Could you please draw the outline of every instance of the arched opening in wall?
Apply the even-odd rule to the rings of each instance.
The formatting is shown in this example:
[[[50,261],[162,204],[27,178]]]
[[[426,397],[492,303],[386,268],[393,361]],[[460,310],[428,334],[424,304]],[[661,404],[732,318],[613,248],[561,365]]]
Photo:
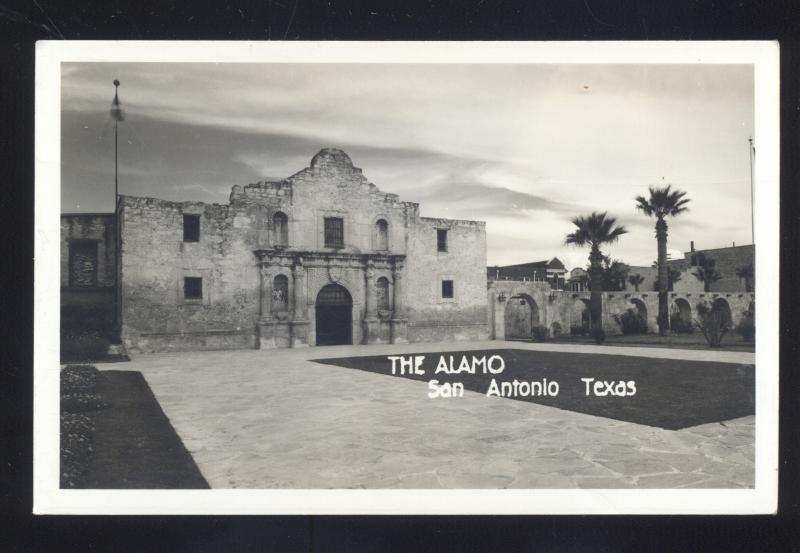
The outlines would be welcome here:
[[[528,340],[532,339],[534,327],[539,326],[539,308],[533,298],[525,294],[521,294],[508,298],[506,305],[504,318],[505,326],[505,340]]]
[[[273,228],[273,246],[280,247],[284,247],[288,246],[288,216],[284,213],[279,211],[274,213],[272,218]]]
[[[720,297],[715,299],[711,307],[712,312],[719,312],[722,317],[722,324],[729,328],[733,328],[732,321],[732,313],[730,307],[728,303],[725,299]]]
[[[281,274],[275,276],[273,280],[272,299],[272,313],[282,313],[288,311],[288,276]]]
[[[388,250],[388,222],[383,219],[379,219],[375,225],[375,249],[381,251]]]
[[[389,291],[389,282],[387,277],[378,277],[376,284],[377,306],[378,311],[386,313],[390,310]]]
[[[647,315],[647,308],[643,301],[636,298],[630,300],[631,306],[621,314],[614,317],[616,322],[619,324],[621,332],[626,335],[631,334],[645,334],[648,332]]]
[[[352,344],[352,299],[350,293],[343,286],[336,284],[328,284],[321,289],[317,296],[315,304],[316,326],[316,345],[331,345]]]
[[[686,299],[678,298],[673,301],[670,312],[670,328],[673,332],[680,333],[692,333],[693,331],[692,313],[690,304]]]
[[[637,315],[646,321],[648,316],[646,304],[641,300],[636,298],[632,298],[630,302],[636,310]]]
[[[591,327],[591,313],[589,307],[588,300],[581,299],[577,299],[573,304],[570,311],[570,334],[574,336],[587,335]]]

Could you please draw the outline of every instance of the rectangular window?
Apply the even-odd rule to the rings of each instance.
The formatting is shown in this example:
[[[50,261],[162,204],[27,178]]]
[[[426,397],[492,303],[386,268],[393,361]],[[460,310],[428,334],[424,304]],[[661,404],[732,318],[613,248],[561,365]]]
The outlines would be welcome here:
[[[324,220],[324,244],[326,248],[340,248],[344,247],[344,243],[343,218],[327,217]]]
[[[97,254],[98,246],[97,242],[91,241],[75,242],[69,243],[69,287],[90,287],[97,286],[97,266],[98,256]]]
[[[442,298],[447,299],[452,299],[454,296],[454,285],[453,280],[442,280]]]
[[[437,229],[437,252],[448,252],[447,245],[447,235],[448,231],[445,229]]]
[[[202,277],[184,277],[184,299],[202,299]]]
[[[200,237],[200,215],[193,215],[185,214],[183,217],[183,242],[198,242]]]

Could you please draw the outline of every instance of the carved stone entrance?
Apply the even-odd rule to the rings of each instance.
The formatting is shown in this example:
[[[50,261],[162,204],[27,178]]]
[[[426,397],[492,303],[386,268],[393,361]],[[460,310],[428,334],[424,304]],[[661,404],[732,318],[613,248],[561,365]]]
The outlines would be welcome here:
[[[407,343],[407,320],[405,316],[405,295],[403,280],[404,255],[368,254],[305,251],[282,249],[254,250],[260,273],[260,314],[257,323],[257,343],[259,349],[337,344]]]
[[[316,345],[333,345],[352,344],[352,297],[345,287],[336,284],[328,284],[322,288],[317,296],[315,304],[316,320]]]

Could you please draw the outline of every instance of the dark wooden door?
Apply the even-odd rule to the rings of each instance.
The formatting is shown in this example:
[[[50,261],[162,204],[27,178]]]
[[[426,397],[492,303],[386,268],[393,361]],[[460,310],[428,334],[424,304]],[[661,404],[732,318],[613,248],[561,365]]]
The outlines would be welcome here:
[[[329,284],[323,288],[317,296],[316,305],[316,345],[331,345],[352,344],[352,300],[350,295],[344,287],[334,284]]]

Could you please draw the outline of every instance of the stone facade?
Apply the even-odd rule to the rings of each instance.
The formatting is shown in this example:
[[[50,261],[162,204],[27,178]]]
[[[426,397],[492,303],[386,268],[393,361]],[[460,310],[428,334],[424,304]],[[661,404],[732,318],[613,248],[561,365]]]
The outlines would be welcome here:
[[[121,311],[123,343],[133,352],[195,349],[296,347],[321,343],[396,343],[450,339],[478,339],[488,337],[486,293],[486,243],[484,222],[420,218],[418,204],[400,201],[397,195],[384,193],[367,180],[342,150],[323,149],[312,160],[310,166],[283,180],[233,187],[227,205],[121,196],[118,215],[121,235]]]
[[[117,229],[114,214],[63,214],[61,218],[61,272],[60,277],[62,326],[86,326],[107,329],[114,324],[116,316],[116,296],[117,266],[116,235]]]

